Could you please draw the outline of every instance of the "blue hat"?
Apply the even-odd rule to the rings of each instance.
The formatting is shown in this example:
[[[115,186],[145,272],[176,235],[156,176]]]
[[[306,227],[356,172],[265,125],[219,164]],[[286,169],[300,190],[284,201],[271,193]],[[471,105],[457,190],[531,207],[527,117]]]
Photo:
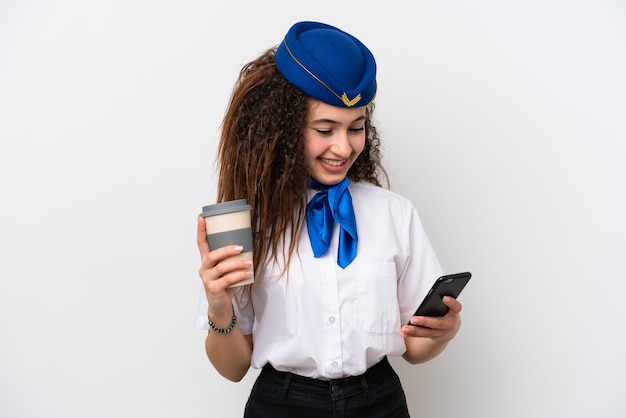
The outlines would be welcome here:
[[[314,22],[299,22],[292,26],[277,49],[275,56],[276,65],[284,77],[305,93],[325,103],[340,107],[358,107],[367,105],[374,98],[376,91],[376,63],[374,57],[367,47],[353,36],[330,25]]]

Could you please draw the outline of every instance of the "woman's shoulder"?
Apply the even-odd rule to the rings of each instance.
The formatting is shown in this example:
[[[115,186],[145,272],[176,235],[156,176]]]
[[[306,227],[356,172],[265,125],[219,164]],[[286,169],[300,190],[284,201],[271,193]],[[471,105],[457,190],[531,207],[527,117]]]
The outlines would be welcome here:
[[[389,189],[384,188],[368,182],[362,181],[351,183],[350,190],[352,197],[361,200],[368,201],[373,204],[377,202],[385,204],[393,204],[413,208],[412,202],[407,198]]]
[[[416,208],[409,199],[391,190],[365,182],[356,182],[350,186],[354,211],[359,229],[359,239],[363,238],[368,242],[388,243],[397,238],[406,243],[409,238],[411,227],[420,223]]]

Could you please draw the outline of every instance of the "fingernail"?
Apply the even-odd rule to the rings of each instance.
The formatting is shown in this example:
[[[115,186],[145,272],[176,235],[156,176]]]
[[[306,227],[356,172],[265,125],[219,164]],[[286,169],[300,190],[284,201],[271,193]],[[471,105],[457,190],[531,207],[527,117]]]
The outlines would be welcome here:
[[[243,251],[243,246],[236,246],[235,245],[234,250],[239,252]]]

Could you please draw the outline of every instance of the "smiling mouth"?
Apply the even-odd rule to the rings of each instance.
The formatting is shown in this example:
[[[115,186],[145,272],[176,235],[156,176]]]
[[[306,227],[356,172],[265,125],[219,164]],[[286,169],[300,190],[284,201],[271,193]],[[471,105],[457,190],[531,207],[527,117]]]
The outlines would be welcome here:
[[[322,158],[319,159],[325,164],[332,166],[338,167],[344,165],[347,160],[330,160]]]

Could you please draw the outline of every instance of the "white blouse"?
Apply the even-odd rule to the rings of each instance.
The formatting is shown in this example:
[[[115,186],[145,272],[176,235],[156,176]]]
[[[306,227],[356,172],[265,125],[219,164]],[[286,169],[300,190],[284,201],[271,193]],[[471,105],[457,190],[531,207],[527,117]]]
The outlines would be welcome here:
[[[414,207],[407,199],[388,190],[363,182],[349,185],[354,207],[358,232],[357,257],[345,270],[336,264],[338,232],[337,224],[329,250],[322,258],[314,258],[305,226],[299,242],[298,253],[292,257],[288,275],[280,277],[281,266],[271,266],[263,277],[255,277],[251,304],[234,303],[239,325],[244,334],[253,334],[254,346],[251,363],[253,368],[262,368],[268,361],[276,369],[314,378],[331,379],[362,374],[386,355],[401,356],[406,350],[404,341],[399,334],[401,325],[407,323],[432,284],[443,272]],[[206,298],[202,290],[195,322],[197,328],[208,329]]]

